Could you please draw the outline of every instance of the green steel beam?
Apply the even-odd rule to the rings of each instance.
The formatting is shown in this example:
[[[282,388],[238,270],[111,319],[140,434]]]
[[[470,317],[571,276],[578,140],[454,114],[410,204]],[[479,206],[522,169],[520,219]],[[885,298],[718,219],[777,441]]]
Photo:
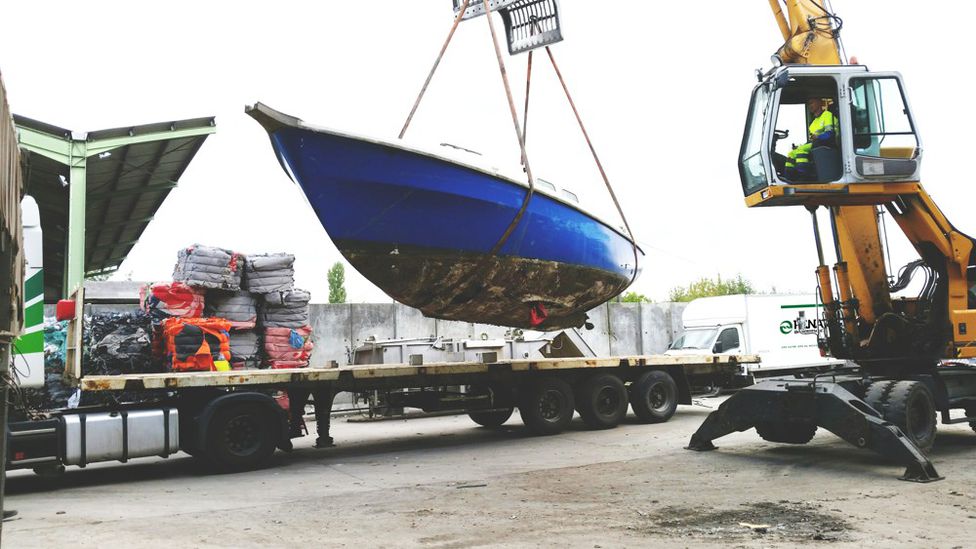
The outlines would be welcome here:
[[[87,205],[86,201],[87,185],[87,157],[82,157],[81,162],[74,162],[73,158],[69,157],[69,205],[66,269],[63,287],[63,294],[66,298],[71,295],[83,284],[85,273],[85,246]]]
[[[216,125],[211,126],[156,132],[132,136],[128,136],[109,138],[94,140],[88,142],[87,153],[89,157],[113,150],[128,145],[158,141],[180,139],[210,135],[216,132]]]

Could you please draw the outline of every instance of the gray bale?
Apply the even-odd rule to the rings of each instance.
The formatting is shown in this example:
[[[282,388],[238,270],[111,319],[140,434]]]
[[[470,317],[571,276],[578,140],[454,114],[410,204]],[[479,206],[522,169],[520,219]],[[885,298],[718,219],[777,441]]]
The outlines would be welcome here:
[[[242,284],[243,288],[253,293],[262,294],[292,290],[294,286],[294,263],[295,259],[293,255],[284,253],[268,254],[251,255],[246,258]]]
[[[270,293],[262,296],[263,302],[260,313],[260,321],[262,326],[288,328],[298,328],[308,325],[310,320],[308,304],[311,298],[310,293],[304,290],[295,289],[287,291]]]
[[[179,251],[177,263],[174,270],[173,279],[191,286],[211,289],[240,290],[242,267],[243,260],[240,255],[229,250],[195,244]]]
[[[229,343],[231,354],[233,364],[243,364],[245,368],[255,368],[259,366],[261,361],[262,345],[260,336],[255,330],[238,330],[230,332]]]
[[[245,291],[235,292],[229,292],[217,290],[213,290],[207,293],[206,306],[206,316],[223,318],[230,321],[233,329],[250,329],[255,327],[257,319],[257,297]]]

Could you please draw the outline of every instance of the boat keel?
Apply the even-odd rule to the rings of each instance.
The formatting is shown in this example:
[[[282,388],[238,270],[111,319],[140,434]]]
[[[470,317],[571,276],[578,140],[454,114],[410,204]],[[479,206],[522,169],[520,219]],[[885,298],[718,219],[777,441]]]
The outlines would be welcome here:
[[[826,382],[817,380],[773,379],[744,388],[721,404],[718,409],[710,414],[691,438],[687,449],[699,451],[714,450],[713,440],[737,431],[745,431],[758,425],[771,425],[787,432],[797,426],[808,429],[813,425],[824,428],[857,447],[868,449],[906,466],[902,480],[921,482],[941,480],[933,465],[920,449],[895,425],[882,419],[878,413],[837,381]],[[857,383],[857,379],[850,379],[846,383]],[[805,441],[786,441],[797,443]]]

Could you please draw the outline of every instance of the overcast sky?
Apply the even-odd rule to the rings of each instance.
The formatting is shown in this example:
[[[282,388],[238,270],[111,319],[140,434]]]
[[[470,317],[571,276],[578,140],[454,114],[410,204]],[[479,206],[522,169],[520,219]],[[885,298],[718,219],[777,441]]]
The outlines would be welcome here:
[[[166,2],[6,2],[0,39],[0,69],[15,113],[78,131],[216,115],[218,132],[209,138],[115,278],[169,280],[178,248],[196,242],[250,252],[288,251],[297,255],[297,284],[312,291],[314,301],[327,301],[326,269],[341,258],[297,188],[280,169],[264,131],[242,111],[257,100],[312,123],[369,135],[395,137],[452,22],[449,0],[215,2],[177,0]],[[735,165],[756,67],[769,67],[769,57],[782,42],[766,0],[646,2],[562,0],[565,41],[553,48],[635,233],[648,255],[634,290],[662,301],[671,288],[702,276],[742,274],[761,290],[813,291],[815,259],[808,213],[799,208],[746,209]],[[925,146],[924,184],[959,230],[976,231],[967,215],[976,195],[970,176],[960,171],[971,155],[973,114],[949,86],[969,79],[947,72],[966,65],[953,61],[972,44],[963,26],[976,15],[974,3],[894,0],[835,0],[834,7],[845,23],[843,37],[848,52],[873,69],[903,72]],[[463,145],[503,162],[517,162],[518,150],[485,19],[463,23],[410,130],[412,141]],[[528,145],[534,173],[578,193],[587,207],[617,222],[612,206],[551,70],[537,57]],[[390,300],[351,269],[347,271],[348,297],[353,302]],[[519,105],[523,96],[526,56],[506,57]],[[914,259],[899,246],[893,263]]]

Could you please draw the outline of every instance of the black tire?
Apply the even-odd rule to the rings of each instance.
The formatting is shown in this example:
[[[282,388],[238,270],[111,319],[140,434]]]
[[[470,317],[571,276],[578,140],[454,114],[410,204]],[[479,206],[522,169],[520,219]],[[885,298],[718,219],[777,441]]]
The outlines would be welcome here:
[[[885,416],[886,420],[898,426],[919,449],[926,452],[932,448],[937,434],[937,422],[935,402],[933,393],[926,384],[916,381],[899,381],[894,384],[889,394]]]
[[[622,421],[627,414],[628,396],[623,381],[615,375],[603,373],[586,378],[579,382],[575,394],[576,406],[585,424],[592,429],[606,429],[614,427]]]
[[[887,403],[891,388],[895,385],[895,381],[888,380],[872,382],[868,387],[865,393],[864,401],[884,417],[886,413]]]
[[[817,430],[817,426],[812,424],[793,422],[764,422],[756,424],[756,430],[760,437],[765,440],[771,442],[793,444],[806,444],[813,438]]]
[[[222,406],[212,417],[207,428],[206,445],[206,458],[221,471],[242,471],[257,468],[265,464],[274,453],[280,433],[280,425],[272,410],[268,407],[251,403],[241,403]]]
[[[519,391],[519,413],[524,423],[533,434],[546,436],[560,433],[570,425],[574,412],[574,396],[570,386],[566,381],[558,378],[545,378],[525,386]]]
[[[654,370],[643,374],[630,386],[629,395],[630,404],[637,418],[644,423],[660,423],[668,421],[675,413],[678,402],[678,390],[676,382],[666,371]]]
[[[512,415],[514,411],[514,408],[509,408],[505,410],[482,412],[470,412],[468,415],[473,421],[479,425],[490,428],[496,428],[504,424]]]

